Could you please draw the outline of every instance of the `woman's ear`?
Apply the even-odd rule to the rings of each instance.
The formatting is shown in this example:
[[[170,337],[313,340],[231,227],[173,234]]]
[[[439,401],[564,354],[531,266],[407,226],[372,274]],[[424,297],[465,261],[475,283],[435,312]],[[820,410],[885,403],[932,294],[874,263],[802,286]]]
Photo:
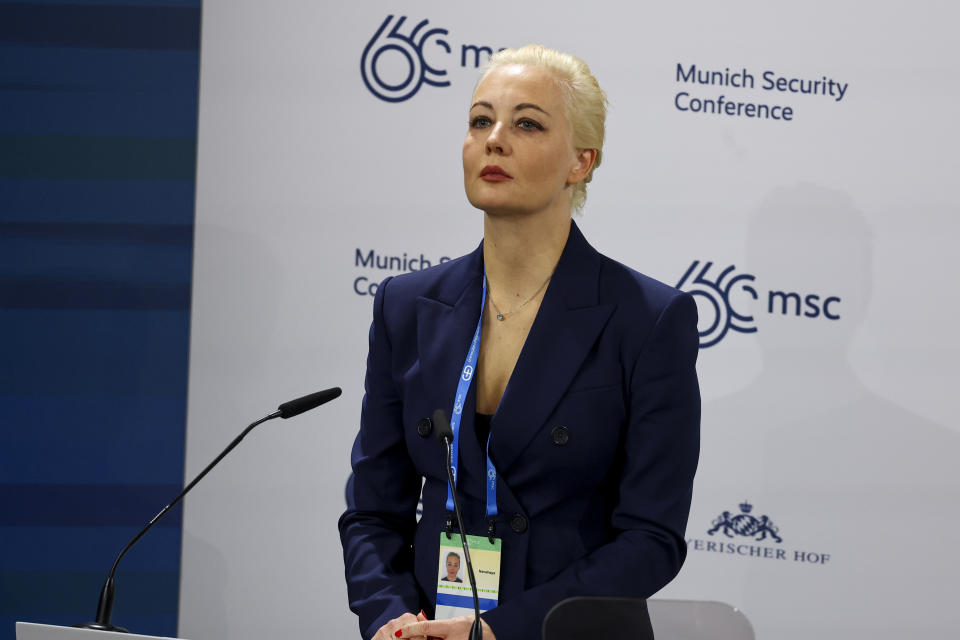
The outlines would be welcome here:
[[[576,162],[572,168],[567,179],[567,184],[575,184],[580,182],[586,178],[594,164],[597,154],[597,149],[577,149],[575,157]]]

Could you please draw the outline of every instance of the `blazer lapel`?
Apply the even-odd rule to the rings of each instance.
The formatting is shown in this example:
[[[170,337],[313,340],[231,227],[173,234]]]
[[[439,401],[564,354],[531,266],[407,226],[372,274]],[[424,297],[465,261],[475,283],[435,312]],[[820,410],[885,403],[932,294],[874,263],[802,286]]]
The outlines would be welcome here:
[[[491,457],[500,472],[508,470],[529,442],[541,428],[563,396],[611,315],[615,305],[599,305],[599,284],[601,257],[586,241],[575,223],[571,223],[570,235],[495,415],[491,430]]]
[[[421,372],[427,396],[439,403],[436,407],[444,410],[450,416],[462,367],[479,318],[483,276],[482,244],[459,264],[453,265],[451,271],[439,283],[438,287],[428,295],[417,297],[417,338]],[[463,409],[460,430],[460,466],[480,454],[473,429],[475,400],[475,389],[472,385]]]

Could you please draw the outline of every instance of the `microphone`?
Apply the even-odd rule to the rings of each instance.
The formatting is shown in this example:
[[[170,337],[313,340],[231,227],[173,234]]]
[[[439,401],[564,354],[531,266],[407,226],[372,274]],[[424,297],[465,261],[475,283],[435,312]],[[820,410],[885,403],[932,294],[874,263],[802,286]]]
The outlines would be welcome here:
[[[335,387],[307,395],[284,403],[279,405],[278,409],[281,418],[287,419],[313,409],[340,396],[342,391],[339,387]]]
[[[446,466],[449,485],[453,499],[456,517],[459,529],[467,570],[467,574],[472,593],[475,613],[475,617],[470,633],[470,640],[482,640],[482,630],[479,607],[479,598],[467,540],[467,535],[463,524],[452,465],[452,451],[453,433],[446,413],[441,409],[436,409],[433,414],[433,420],[438,440],[444,443],[446,452]]]
[[[438,440],[449,446],[453,443],[453,433],[446,413],[441,409],[436,409],[433,414],[433,421],[435,429],[435,434]]]
[[[111,620],[115,591],[114,575],[120,561],[125,554],[210,471],[231,451],[235,448],[252,429],[266,421],[279,417],[287,419],[321,405],[340,396],[342,391],[338,386],[295,399],[280,405],[276,411],[252,423],[238,436],[166,506],[138,533],[125,546],[115,560],[101,591],[95,622],[73,625],[78,628],[128,633],[127,629],[111,624]]]

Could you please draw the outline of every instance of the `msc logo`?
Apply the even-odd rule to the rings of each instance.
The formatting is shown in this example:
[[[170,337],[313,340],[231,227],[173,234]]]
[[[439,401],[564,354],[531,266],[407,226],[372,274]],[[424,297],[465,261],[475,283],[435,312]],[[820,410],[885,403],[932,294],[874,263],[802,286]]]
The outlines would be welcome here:
[[[388,15],[364,48],[361,58],[361,74],[366,87],[377,97],[388,102],[402,102],[416,94],[424,83],[436,87],[450,86],[446,69],[440,69],[428,62],[427,57],[441,49],[448,55],[453,53],[451,46],[442,36],[449,36],[449,30],[442,28],[427,28],[429,20],[424,18],[406,35],[400,31],[406,20],[406,16],[401,16],[394,21],[395,15]],[[487,46],[465,44],[460,47],[460,67],[468,67],[472,57],[472,68],[478,68],[481,62],[481,54],[492,55],[493,49]]]
[[[705,328],[698,327],[701,348],[711,347],[724,338],[730,330],[742,333],[753,333],[757,331],[754,316],[737,309],[738,305],[761,300],[760,294],[754,284],[756,277],[750,274],[733,275],[736,267],[730,264],[715,276],[708,275],[714,263],[694,260],[675,287],[707,302],[714,309],[713,317]],[[842,300],[836,296],[825,296],[770,289],[766,296],[766,310],[767,314],[792,315],[809,318],[823,317],[829,320],[839,320],[840,316],[836,308]]]
[[[746,333],[756,332],[756,327],[750,325],[754,320],[752,316],[738,313],[731,304],[730,295],[736,285],[757,300],[757,292],[750,283],[756,279],[753,275],[741,274],[726,280],[736,267],[732,265],[722,271],[713,282],[708,279],[707,272],[712,268],[713,262],[706,262],[701,269],[697,270],[701,263],[695,260],[679,282],[677,288],[703,298],[713,306],[715,312],[713,322],[706,328],[699,331],[701,348],[710,347],[717,343],[731,330]]]
[[[461,376],[463,381],[469,382],[472,377],[473,371],[473,367],[469,365],[465,365]]]
[[[706,534],[712,535],[720,529],[728,537],[733,538],[734,534],[746,537],[759,536],[754,539],[760,541],[765,539],[769,535],[778,543],[782,543],[782,539],[778,534],[778,528],[764,515],[758,519],[750,514],[753,506],[745,501],[739,505],[741,513],[735,516],[731,516],[729,511],[725,511],[716,519],[712,522],[713,526]]]
[[[361,60],[361,72],[365,84],[372,93],[383,100],[390,102],[400,102],[413,96],[424,82],[439,87],[449,86],[450,82],[441,78],[446,75],[446,71],[433,68],[424,59],[424,46],[430,38],[436,37],[436,43],[450,53],[451,49],[448,43],[438,36],[448,34],[447,29],[435,28],[420,32],[427,26],[428,20],[424,19],[407,35],[400,34],[400,29],[406,20],[405,16],[400,17],[389,31],[384,35],[394,18],[394,15],[388,15],[364,49]],[[383,54],[394,50],[405,58],[408,69],[406,77],[398,82],[392,83],[383,78],[378,72],[378,65]]]

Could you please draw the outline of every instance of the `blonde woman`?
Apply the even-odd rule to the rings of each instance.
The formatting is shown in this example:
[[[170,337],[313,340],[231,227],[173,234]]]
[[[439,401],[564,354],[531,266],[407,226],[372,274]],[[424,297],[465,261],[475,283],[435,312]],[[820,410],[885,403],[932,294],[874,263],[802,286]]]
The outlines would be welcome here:
[[[430,269],[385,280],[375,298],[361,427],[352,455],[354,477],[347,510],[340,522],[351,608],[358,614],[363,638],[468,638],[473,615],[434,621],[440,539],[450,527],[443,446],[431,436],[430,416],[439,407],[458,419],[457,483],[467,534],[496,537],[502,543],[498,603],[481,616],[484,639],[539,639],[544,616],[554,604],[573,595],[649,597],[675,577],[685,557],[684,533],[698,456],[700,402],[695,366],[698,344],[695,304],[691,297],[601,255],[589,245],[571,217],[585,202],[586,187],[602,158],[606,97],[585,63],[575,57],[534,45],[494,54],[477,85],[469,105],[463,163],[466,198],[483,213],[483,241],[473,253]],[[491,515],[487,479],[494,469],[496,515]],[[414,518],[422,484],[423,516]]]

